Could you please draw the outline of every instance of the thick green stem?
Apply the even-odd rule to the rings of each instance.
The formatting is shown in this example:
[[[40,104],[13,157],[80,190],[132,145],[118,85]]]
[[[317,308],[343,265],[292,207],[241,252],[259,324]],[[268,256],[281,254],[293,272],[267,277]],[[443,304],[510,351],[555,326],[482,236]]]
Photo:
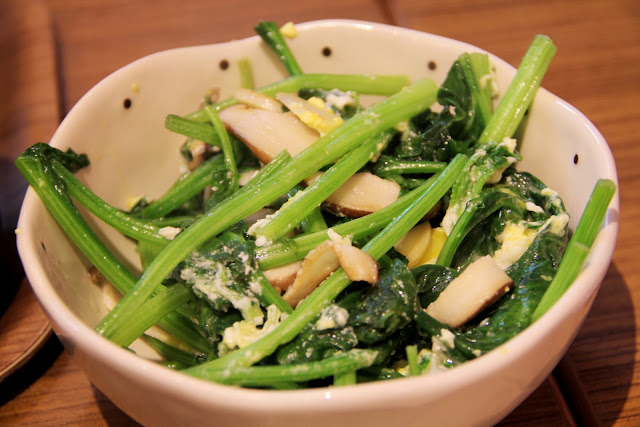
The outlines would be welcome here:
[[[320,361],[302,364],[247,367],[237,367],[230,369],[225,368],[208,370],[201,378],[221,383],[248,386],[268,386],[274,383],[288,382],[290,381],[301,382],[338,375],[371,366],[374,362],[378,352],[370,350],[353,349],[324,359]]]
[[[348,371],[343,373],[336,373],[334,376],[333,385],[337,387],[343,386],[352,385],[357,383],[357,370]]]
[[[264,275],[263,271],[259,270],[254,274],[253,280],[257,281],[260,287],[261,291],[260,295],[256,295],[256,298],[261,302],[264,307],[267,307],[274,304],[281,312],[289,314],[293,311],[292,307],[283,299],[279,292],[275,289]]]
[[[595,187],[573,235],[570,240],[554,278],[533,314],[531,319],[534,321],[541,317],[565,292],[581,271],[586,260],[606,214],[610,202],[616,190],[616,186],[613,181],[606,179],[599,179]]]
[[[482,79],[491,74],[491,67],[488,55],[477,53],[464,53],[459,58],[460,64],[471,91],[471,98],[475,101],[477,108],[477,113],[481,116],[483,125],[489,123],[492,115],[492,110],[491,87],[489,83],[482,84]]]
[[[301,89],[315,89],[352,91],[361,94],[367,94],[385,96],[393,95],[410,84],[408,77],[401,75],[359,75],[337,74],[299,74],[257,89],[257,91],[269,96],[274,96],[279,92],[297,92]],[[186,115],[187,119],[200,122],[205,122],[209,120],[203,109]],[[237,102],[234,98],[230,98],[213,105],[219,111]],[[181,122],[180,125],[187,126],[188,122]],[[180,133],[187,134],[176,130]]]
[[[116,333],[110,335],[110,340],[119,345],[124,346],[128,346],[152,326],[156,324],[166,315],[172,312],[178,307],[189,301],[193,296],[191,289],[181,284],[176,284],[165,289],[146,301],[141,307],[137,315],[128,322],[118,329]]]
[[[200,193],[205,187],[211,183],[211,175],[213,170],[220,166],[224,159],[220,156],[214,156],[204,162],[198,167],[188,174],[180,178],[166,193],[143,208],[139,215],[141,218],[152,219],[160,218],[168,214],[179,207],[188,200]]]
[[[375,173],[381,176],[385,176],[391,174],[430,174],[442,171],[447,166],[446,162],[432,161],[425,161],[421,160],[417,161],[399,160],[395,158],[381,158],[376,164],[375,169]]]
[[[121,293],[125,294],[135,287],[136,278],[106,247],[100,240],[81,215],[65,190],[64,182],[53,171],[53,167],[39,155],[38,151],[40,146],[36,145],[28,150],[15,161],[16,165],[51,214],[70,239],[87,258],[92,265]],[[205,339],[198,335],[193,333],[193,327],[185,328],[182,317],[173,313],[159,322],[159,326],[171,333],[189,345],[202,351],[210,351],[210,345]]]
[[[293,160],[287,150],[283,150],[267,164],[262,168],[261,168],[257,174],[250,179],[244,187],[244,190],[247,191],[261,184],[278,172],[290,163]]]
[[[98,269],[106,279],[122,292],[126,292],[134,286],[136,279],[104,245],[80,214],[67,193],[64,189],[64,183],[50,172],[51,168],[44,160],[37,156],[26,155],[33,147],[15,161],[16,165],[53,217],[71,240],[88,259],[90,263]]]
[[[205,110],[217,134],[223,154],[224,161],[231,184],[230,185],[230,191],[233,192],[237,191],[238,187],[238,175],[233,150],[229,136],[224,125],[218,115],[214,107],[206,105]]]
[[[405,348],[409,370],[409,374],[412,376],[416,376],[421,374],[419,365],[418,360],[418,353],[416,345],[410,345]]]
[[[185,118],[172,114],[167,115],[165,122],[166,129],[171,131],[206,143],[213,146],[220,146],[220,142],[216,131],[213,126],[204,123],[210,121],[209,116],[205,109],[199,110],[198,121],[189,118]]]
[[[250,60],[246,57],[241,57],[237,62],[239,72],[240,80],[240,86],[243,88],[254,89],[255,85],[254,82],[252,66]]]
[[[282,35],[278,26],[273,21],[260,21],[258,25],[254,28],[257,33],[262,39],[276,54],[286,68],[290,75],[300,75],[304,73]]]
[[[141,240],[162,245],[169,243],[167,239],[159,234],[160,227],[152,225],[147,222],[133,217],[115,208],[100,198],[75,177],[71,172],[55,159],[52,159],[51,163],[54,172],[58,174],[65,183],[67,190],[71,196],[97,217],[109,225],[127,236],[137,240]]]
[[[500,142],[507,137],[512,137],[529,107],[555,53],[557,49],[549,37],[541,35],[537,35],[523,58],[515,76],[509,86],[486,127],[480,137],[478,142],[479,146],[492,142]]]

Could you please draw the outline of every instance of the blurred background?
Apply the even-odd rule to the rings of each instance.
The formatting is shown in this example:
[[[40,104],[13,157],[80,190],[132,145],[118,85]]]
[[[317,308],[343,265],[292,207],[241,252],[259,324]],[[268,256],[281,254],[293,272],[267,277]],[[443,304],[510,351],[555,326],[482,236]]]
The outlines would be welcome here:
[[[111,72],[142,56],[174,47],[215,43],[252,36],[254,26],[261,18],[281,24],[331,18],[356,19],[391,24],[462,40],[480,47],[516,66],[535,33],[549,34],[559,49],[542,85],[581,110],[605,136],[617,162],[622,201],[620,234],[614,259],[590,315],[564,360],[544,384],[502,423],[524,425],[640,425],[640,379],[635,365],[639,355],[636,333],[640,284],[636,263],[640,237],[636,225],[640,219],[640,204],[636,185],[640,185],[638,137],[640,94],[640,3],[636,0],[477,0],[426,1],[422,0],[325,0],[321,2],[238,0],[153,0],[0,0],[0,222],[2,230],[0,248],[0,424],[58,424],[125,425],[134,423],[92,386],[50,333],[45,318],[29,290],[15,248],[14,230],[26,185],[13,166],[13,159],[34,142],[48,141],[61,120],[85,92]]]

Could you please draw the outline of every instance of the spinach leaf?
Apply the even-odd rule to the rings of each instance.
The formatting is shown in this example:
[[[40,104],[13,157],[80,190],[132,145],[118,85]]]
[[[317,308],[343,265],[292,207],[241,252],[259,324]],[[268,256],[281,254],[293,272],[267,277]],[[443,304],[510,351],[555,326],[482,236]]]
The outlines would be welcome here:
[[[355,347],[358,343],[358,339],[352,327],[326,329],[320,330],[313,325],[309,325],[291,342],[280,347],[277,352],[277,360],[279,364],[295,364],[304,363],[321,360],[338,352],[347,351]]]
[[[359,305],[350,314],[348,324],[354,328],[360,342],[370,345],[386,339],[412,322],[415,312],[418,308],[417,289],[415,281],[411,272],[403,262],[396,259],[390,268],[382,272],[377,284],[365,291]]]
[[[432,302],[436,300],[439,295],[446,287],[459,273],[454,269],[434,264],[425,264],[411,270],[417,285],[417,289],[419,298],[420,306],[426,308]]]

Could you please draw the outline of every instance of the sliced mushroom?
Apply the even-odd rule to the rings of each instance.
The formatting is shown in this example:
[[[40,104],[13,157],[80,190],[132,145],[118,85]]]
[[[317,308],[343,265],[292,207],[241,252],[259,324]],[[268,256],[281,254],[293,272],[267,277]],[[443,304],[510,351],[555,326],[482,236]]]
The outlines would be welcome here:
[[[383,208],[396,201],[400,193],[400,186],[396,183],[379,177],[369,172],[361,172],[353,175],[331,195],[327,198],[326,203],[328,208],[339,214],[355,218],[367,215]],[[319,177],[321,173],[316,173],[304,181],[309,184]]]
[[[241,104],[236,104],[220,111],[219,116],[222,121],[234,135],[241,139],[261,162],[266,164],[282,151],[286,149],[292,157],[298,154],[316,141],[319,137],[318,133],[304,124],[289,112],[285,113],[280,113],[254,108],[250,108]]]
[[[376,261],[369,255],[357,248],[345,243],[341,243],[331,240],[326,240],[308,253],[304,260],[294,282],[287,290],[283,296],[285,301],[294,307],[314,290],[330,275],[341,266],[350,279],[356,281],[366,281],[372,284],[376,283],[378,279],[378,270]]]
[[[397,242],[394,246],[394,248],[408,259],[408,267],[413,268],[418,266],[426,253],[431,237],[432,230],[429,222],[427,221],[414,227]]]
[[[229,130],[244,142],[259,160],[266,164],[283,150],[287,150],[291,156],[295,156],[315,142],[319,136],[317,132],[300,121],[291,113],[279,113],[248,107],[241,104],[236,104],[223,110],[218,114]],[[368,172],[361,172],[353,175],[327,199],[327,206],[336,213],[352,217],[360,217],[379,210],[397,200],[401,189],[397,183],[379,177]],[[320,175],[314,174],[304,182],[310,183]]]
[[[491,256],[487,255],[475,261],[466,267],[464,271],[457,277],[453,279],[437,299],[426,308],[426,313],[433,317],[437,320],[454,328],[460,327],[473,318],[484,309],[504,295],[513,283],[512,279],[495,263]]]
[[[239,102],[248,106],[277,113],[283,113],[283,106],[281,102],[276,99],[251,89],[243,88],[238,88],[234,94],[235,99]]]
[[[292,263],[266,270],[263,272],[265,276],[270,283],[276,290],[281,291],[287,290],[294,281],[302,265],[302,261],[297,261]]]

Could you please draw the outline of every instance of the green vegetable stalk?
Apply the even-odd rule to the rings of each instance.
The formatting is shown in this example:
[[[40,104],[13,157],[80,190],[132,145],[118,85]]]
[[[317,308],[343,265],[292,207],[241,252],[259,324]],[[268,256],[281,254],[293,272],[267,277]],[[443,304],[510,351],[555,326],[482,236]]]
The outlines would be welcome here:
[[[281,92],[297,92],[302,89],[315,89],[352,91],[363,94],[390,96],[395,94],[410,84],[408,77],[403,75],[379,75],[321,74],[306,73],[292,76],[256,89],[259,92],[272,97]],[[198,122],[207,122],[208,118],[204,110],[199,110],[187,115],[185,119]],[[219,111],[238,102],[234,98],[230,98],[213,105]],[[203,136],[212,135],[208,131],[203,130]],[[185,125],[185,129],[192,129],[184,124],[187,122],[181,122],[180,125]],[[200,139],[206,142],[208,140]]]
[[[54,173],[51,162],[60,162],[56,170],[65,171],[64,165],[73,165],[75,161],[70,162],[65,159],[65,154],[58,150],[43,143],[38,143],[26,150],[15,162],[17,167],[43,202],[51,214],[72,241],[95,267],[102,273],[106,280],[113,284],[122,294],[130,291],[136,283],[136,279],[104,245],[82,217],[73,203],[67,192],[67,186],[62,177]],[[194,348],[206,352],[211,350],[210,344],[198,334],[190,323],[185,323],[182,317],[173,313],[161,320],[160,326]],[[91,194],[86,197],[91,199]]]
[[[322,378],[349,373],[372,365],[376,359],[377,351],[354,349],[328,358],[321,361],[303,364],[247,367],[240,366],[231,368],[210,369],[203,373],[202,378],[225,384],[252,386],[268,386],[286,381],[302,382]]]
[[[573,282],[582,269],[606,214],[610,202],[616,190],[616,185],[612,180],[600,179],[596,184],[586,207],[566,250],[559,267],[557,273],[532,316],[534,321],[538,319],[557,301]]]
[[[302,68],[301,68],[282,35],[278,26],[273,21],[260,21],[254,29],[263,40],[279,57],[291,75],[299,75],[303,74]]]

